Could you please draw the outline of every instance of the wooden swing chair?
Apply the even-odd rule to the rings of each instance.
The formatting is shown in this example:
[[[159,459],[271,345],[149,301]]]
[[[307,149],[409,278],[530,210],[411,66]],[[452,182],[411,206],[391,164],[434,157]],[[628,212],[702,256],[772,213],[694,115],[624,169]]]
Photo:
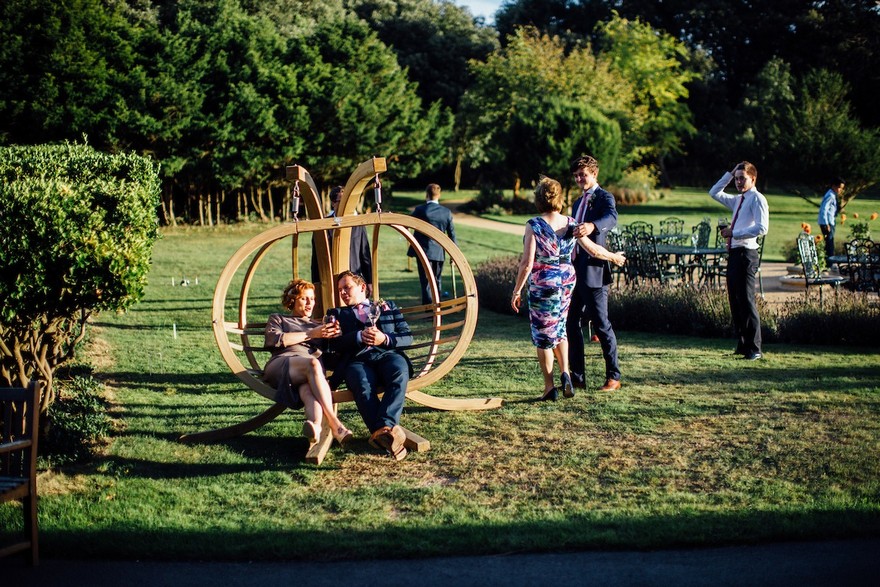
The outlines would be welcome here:
[[[381,185],[378,175],[386,171],[385,158],[375,157],[360,164],[346,183],[336,217],[325,218],[316,186],[310,174],[299,165],[287,167],[287,180],[294,182],[293,221],[266,231],[250,239],[231,257],[220,276],[213,295],[212,323],[215,339],[222,357],[236,377],[260,395],[273,400],[277,391],[262,380],[262,369],[269,355],[263,344],[265,321],[251,320],[248,310],[250,292],[258,267],[272,247],[289,238],[291,243],[292,276],[299,276],[298,247],[301,235],[314,237],[320,280],[316,285],[316,296],[324,308],[340,306],[333,277],[350,266],[349,255],[352,228],[357,226],[372,227],[373,300],[380,299],[378,268],[382,262],[379,246],[379,228],[389,227],[398,233],[413,249],[427,275],[432,276],[429,260],[409,229],[423,233],[439,243],[458,269],[462,285],[460,293],[455,287],[452,299],[441,300],[439,284],[431,277],[430,286],[435,303],[400,308],[413,332],[413,344],[404,349],[414,366],[414,375],[409,382],[406,397],[418,404],[440,410],[482,410],[498,408],[503,404],[501,398],[441,398],[419,390],[443,378],[459,361],[467,349],[476,327],[478,306],[476,282],[466,258],[451,239],[428,223],[409,216],[381,211]],[[273,420],[285,410],[285,405],[275,403],[262,413],[245,421],[224,428],[182,435],[180,442],[209,442],[235,437],[254,430]],[[320,464],[334,439],[325,421],[317,441],[310,446],[305,459],[309,462]],[[357,203],[372,179],[376,196],[376,213],[354,214]],[[430,448],[429,441],[405,428],[407,449],[424,452]],[[333,390],[334,404],[354,400],[350,390]],[[234,279],[242,279],[237,302],[227,300]],[[300,196],[309,220],[297,220]],[[335,230],[331,245],[327,233]],[[229,320],[227,310],[236,314]],[[238,274],[248,260],[247,269]]]

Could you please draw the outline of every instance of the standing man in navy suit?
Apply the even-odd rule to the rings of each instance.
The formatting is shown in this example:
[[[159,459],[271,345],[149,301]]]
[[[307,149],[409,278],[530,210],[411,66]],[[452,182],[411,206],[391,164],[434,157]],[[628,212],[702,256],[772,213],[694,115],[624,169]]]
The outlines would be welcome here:
[[[582,320],[590,320],[600,341],[605,363],[605,382],[599,391],[612,391],[620,388],[621,375],[618,360],[617,340],[608,316],[608,286],[612,281],[609,263],[592,257],[581,247],[576,247],[573,262],[576,273],[576,282],[566,326],[569,348],[569,362],[574,387],[585,388],[585,353]],[[570,168],[575,181],[583,193],[573,204],[572,215],[578,223],[574,233],[577,238],[587,236],[597,244],[605,246],[607,232],[616,226],[618,217],[613,195],[599,187],[597,180],[599,169],[597,160],[590,156],[582,156],[573,161]]]
[[[327,352],[323,357],[334,372],[329,380],[331,388],[336,388],[343,379],[352,393],[360,414],[371,434],[369,443],[376,448],[384,449],[396,460],[402,460],[407,454],[405,433],[398,424],[404,405],[408,382],[413,373],[412,364],[402,349],[412,344],[413,336],[401,312],[393,302],[384,302],[375,327],[369,324],[369,306],[366,284],[361,276],[351,271],[345,271],[338,276],[336,286],[343,307],[331,309],[327,315],[336,317],[342,334],[327,341]],[[380,400],[379,392],[384,392]]]
[[[362,276],[367,285],[367,295],[372,294],[372,258],[369,240],[364,226],[356,226],[352,228],[350,241],[349,256],[350,270]],[[344,186],[337,186],[332,188],[329,195],[331,210],[327,217],[333,217],[337,215],[338,209],[344,190]],[[329,284],[322,284],[320,280],[314,236],[311,261],[312,282],[321,287],[329,287]],[[330,230],[328,234],[331,247],[335,230]],[[316,294],[321,293],[316,290]]]
[[[431,183],[426,187],[426,203],[418,206],[414,210],[412,216],[429,223],[448,236],[451,240],[457,244],[452,214],[449,209],[439,204],[441,189],[439,185]],[[417,230],[414,237],[424,250],[431,265],[431,269],[439,289],[442,291],[441,282],[441,276],[445,259],[445,250],[436,242]],[[420,262],[418,268],[423,305],[431,303],[431,291],[427,275]],[[411,247],[407,255],[414,258],[415,252]]]

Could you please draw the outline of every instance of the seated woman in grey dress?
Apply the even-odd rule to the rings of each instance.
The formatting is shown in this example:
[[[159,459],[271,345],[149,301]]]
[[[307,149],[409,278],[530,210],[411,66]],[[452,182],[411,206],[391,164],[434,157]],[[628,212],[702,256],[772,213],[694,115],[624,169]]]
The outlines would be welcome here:
[[[273,314],[268,319],[265,331],[265,345],[273,354],[265,366],[263,379],[277,390],[275,401],[292,408],[304,407],[306,419],[303,425],[303,435],[311,441],[316,441],[321,429],[322,419],[326,418],[333,436],[341,445],[352,439],[352,433],[339,419],[334,408],[330,390],[320,358],[319,340],[339,336],[340,330],[336,322],[324,324],[311,319],[315,304],[315,288],[313,283],[300,279],[294,279],[285,287],[282,298],[282,304],[291,315]]]

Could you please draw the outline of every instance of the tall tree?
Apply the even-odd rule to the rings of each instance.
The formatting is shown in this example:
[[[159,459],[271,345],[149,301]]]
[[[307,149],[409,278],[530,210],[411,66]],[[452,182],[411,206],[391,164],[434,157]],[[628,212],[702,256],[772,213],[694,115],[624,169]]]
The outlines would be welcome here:
[[[323,24],[293,48],[291,62],[303,64],[302,82],[306,89],[303,105],[309,113],[310,125],[302,160],[327,185],[345,180],[356,164],[374,155],[386,155],[394,164],[394,172],[403,176],[412,175],[439,165],[445,155],[452,122],[450,114],[436,102],[426,109],[392,51],[361,21],[351,18]]]
[[[625,2],[617,0],[513,0],[505,3],[496,16],[496,24],[503,39],[519,25],[532,25],[550,34],[558,34],[570,44],[583,37],[598,40],[596,23],[610,21],[614,9],[627,19],[637,19],[673,36],[706,56],[705,81],[692,84],[689,104],[699,131],[684,148],[689,151],[687,168],[702,165],[714,169],[720,156],[719,151],[727,149],[734,134],[729,131],[730,115],[744,97],[744,90],[771,59],[779,58],[790,64],[795,75],[803,77],[809,69],[820,68],[839,72],[852,89],[853,114],[868,127],[880,126],[880,110],[873,105],[880,90],[880,69],[874,65],[880,60],[880,6],[869,0],[832,0],[817,2],[782,0],[762,6],[759,14],[754,3],[741,0],[636,0]]]
[[[864,128],[853,114],[848,98],[848,87],[839,73],[819,69],[811,70],[801,77],[793,75],[789,64],[777,59],[771,61],[756,77],[755,83],[747,89],[741,111],[741,141],[755,149],[755,154],[762,159],[768,176],[782,178],[786,188],[807,195],[821,194],[833,176],[846,177],[847,187],[842,198],[844,204],[880,180],[877,171],[880,166],[880,131],[875,128]]]
[[[541,35],[534,29],[521,28],[508,38],[506,47],[491,55],[485,63],[471,62],[476,81],[463,98],[460,119],[463,128],[469,129],[469,134],[462,143],[462,157],[477,165],[487,163],[498,168],[493,170],[517,189],[525,169],[505,169],[508,152],[512,147],[511,125],[519,110],[546,103],[544,96],[552,96],[569,103],[589,106],[627,130],[641,125],[645,110],[635,103],[635,92],[630,81],[622,77],[607,59],[593,54],[588,46],[567,52],[560,38]],[[631,160],[632,153],[621,153],[623,161]],[[527,115],[518,117],[520,122],[535,119]],[[572,115],[581,111],[576,108],[567,108]],[[610,170],[618,167],[607,162]]]
[[[347,4],[378,33],[380,39],[394,51],[401,66],[406,69],[411,80],[418,84],[417,91],[427,105],[438,100],[455,112],[461,97],[471,80],[466,64],[472,59],[482,60],[499,46],[495,28],[485,26],[471,15],[467,8],[457,6],[452,0],[348,0]]]
[[[273,25],[259,17],[247,15],[235,0],[185,0],[163,11],[155,31],[143,37],[142,50],[143,66],[154,83],[154,90],[143,99],[140,123],[144,146],[162,161],[168,182],[184,193],[192,205],[204,213],[208,202],[217,200],[230,191],[264,185],[273,175],[280,177],[280,168],[303,148],[308,118],[302,103],[298,67],[286,63],[287,44]]]
[[[94,0],[72,0],[68,2],[48,2],[37,0],[6,0],[0,4],[0,104],[0,142],[33,144],[89,135],[92,145],[105,148],[115,144],[117,135],[130,117],[126,102],[129,96],[144,90],[134,68],[133,38],[136,34],[123,12],[124,4]]]
[[[620,17],[615,11],[611,20],[598,25],[602,51],[623,76],[633,84],[637,104],[645,109],[646,113],[643,124],[638,128],[633,129],[633,135],[629,142],[645,162],[655,162],[659,165],[662,178],[670,185],[665,166],[665,160],[669,155],[681,153],[683,149],[683,140],[696,132],[692,115],[686,102],[689,94],[688,84],[699,75],[686,65],[690,60],[690,52],[685,45],[666,33],[657,30],[637,19],[631,20]]]

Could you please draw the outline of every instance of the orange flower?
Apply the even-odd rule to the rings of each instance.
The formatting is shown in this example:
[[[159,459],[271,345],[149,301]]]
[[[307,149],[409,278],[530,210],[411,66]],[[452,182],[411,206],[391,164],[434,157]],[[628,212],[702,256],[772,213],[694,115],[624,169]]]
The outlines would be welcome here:
[[[878,218],[878,214],[879,213],[875,212],[871,214],[870,219],[872,221]]]
[[[803,231],[807,234],[811,234],[811,226],[807,223],[805,223],[801,226],[803,226]]]
[[[853,213],[853,218],[857,219],[859,218],[859,214],[857,213]]]
[[[820,243],[822,240],[822,235],[815,235],[815,237],[814,238],[816,243]]]
[[[841,214],[841,222],[842,224],[845,223],[846,219],[846,214]]]

